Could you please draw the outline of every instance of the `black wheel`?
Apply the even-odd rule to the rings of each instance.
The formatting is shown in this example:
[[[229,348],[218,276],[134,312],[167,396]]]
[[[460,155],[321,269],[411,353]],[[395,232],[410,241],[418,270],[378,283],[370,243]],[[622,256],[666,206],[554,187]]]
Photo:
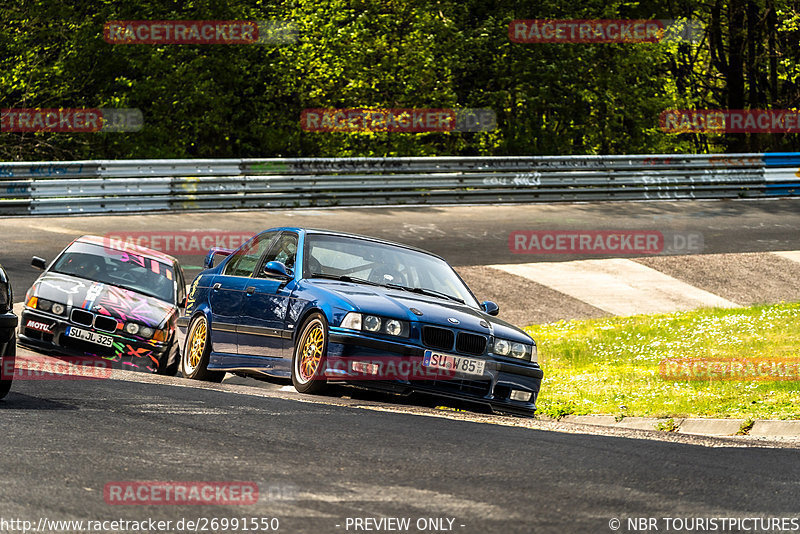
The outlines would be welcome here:
[[[209,371],[207,367],[211,350],[210,333],[207,322],[204,316],[200,315],[193,319],[190,325],[183,353],[180,359],[180,370],[184,377],[199,380],[215,382],[221,382],[225,374],[224,372],[213,371]]]
[[[160,359],[156,373],[161,375],[176,376],[179,369],[180,363],[180,354],[177,339],[173,339],[173,341],[168,349]]]
[[[292,382],[297,392],[313,394],[322,393],[327,387],[327,383],[324,377],[325,361],[328,339],[327,323],[323,315],[319,313],[313,313],[304,323],[295,345],[292,362]]]
[[[4,398],[9,393],[12,383],[15,365],[16,347],[16,338],[13,336],[6,346],[6,353],[0,357],[0,399]]]

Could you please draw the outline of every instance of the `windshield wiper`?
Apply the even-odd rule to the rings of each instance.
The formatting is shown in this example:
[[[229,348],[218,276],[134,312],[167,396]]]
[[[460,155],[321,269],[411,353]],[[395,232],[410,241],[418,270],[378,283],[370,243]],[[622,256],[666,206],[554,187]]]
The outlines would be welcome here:
[[[357,283],[370,285],[377,286],[383,286],[381,284],[368,280],[356,277],[352,277],[347,275],[337,275],[318,273],[311,273],[311,278],[320,278],[329,279],[348,282],[353,283]]]
[[[461,299],[445,293],[430,289],[419,287],[411,287],[394,284],[385,284],[385,286],[394,289],[398,289],[425,295],[437,297],[455,301],[465,305],[465,302]]]

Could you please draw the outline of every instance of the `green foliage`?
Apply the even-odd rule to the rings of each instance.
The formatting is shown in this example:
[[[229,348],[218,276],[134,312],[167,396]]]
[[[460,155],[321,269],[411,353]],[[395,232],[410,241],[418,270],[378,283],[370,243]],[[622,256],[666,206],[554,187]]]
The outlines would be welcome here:
[[[605,154],[716,151],[745,147],[752,150],[789,147],[796,136],[709,136],[663,133],[658,126],[659,112],[670,107],[726,107],[731,79],[729,40],[736,38],[736,4],[759,24],[748,26],[746,38],[758,40],[741,65],[747,104],[785,108],[797,103],[799,15],[793,4],[782,0],[737,0],[731,3],[604,1],[585,2],[500,0],[490,3],[479,0],[296,0],[212,2],[208,0],[73,0],[69,1],[29,0],[0,5],[0,107],[89,107],[138,108],[144,113],[145,129],[134,133],[0,133],[0,160],[192,157]],[[319,133],[302,131],[299,120],[302,109],[318,107],[491,108],[497,113],[498,128],[488,133]],[[534,18],[698,19],[707,24],[700,44],[517,44],[508,39],[508,25],[511,20]],[[296,26],[298,38],[294,43],[250,45],[184,45],[108,44],[102,37],[103,24],[110,20],[289,20]],[[711,35],[722,36],[713,49]]]
[[[668,432],[676,432],[678,428],[678,425],[673,418],[671,418],[664,421],[659,422],[654,425],[655,430],[659,431]]]
[[[669,370],[669,362],[682,361],[707,362],[719,361],[780,363],[797,360],[797,347],[800,342],[800,302],[729,309],[704,309],[666,314],[565,321],[527,327],[526,331],[536,340],[544,377],[537,403],[539,413],[551,414],[569,406],[572,413],[672,418],[695,417],[794,419],[800,418],[800,383],[790,365],[782,376],[758,376],[753,372],[754,364],[743,371],[724,376],[704,376],[674,375]]]

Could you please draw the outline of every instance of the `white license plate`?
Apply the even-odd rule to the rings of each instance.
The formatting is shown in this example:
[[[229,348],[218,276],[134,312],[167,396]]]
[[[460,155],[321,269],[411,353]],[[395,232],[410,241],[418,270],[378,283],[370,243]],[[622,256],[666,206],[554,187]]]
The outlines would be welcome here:
[[[428,350],[424,353],[423,365],[432,368],[458,372],[470,375],[481,376],[484,374],[485,361],[477,359],[439,353]]]
[[[78,328],[70,325],[66,330],[66,336],[86,341],[107,347],[111,347],[113,343],[113,338],[110,336]]]

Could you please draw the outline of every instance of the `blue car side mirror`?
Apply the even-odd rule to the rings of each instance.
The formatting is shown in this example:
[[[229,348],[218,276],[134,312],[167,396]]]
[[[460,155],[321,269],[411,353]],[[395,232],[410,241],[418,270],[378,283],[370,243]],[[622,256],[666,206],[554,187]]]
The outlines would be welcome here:
[[[269,261],[264,267],[263,271],[265,275],[271,276],[275,276],[285,278],[292,278],[293,275],[291,270],[286,267],[286,265],[281,262],[275,261]]]
[[[499,305],[492,301],[485,301],[481,303],[481,308],[489,315],[493,316],[497,316],[499,312]]]

